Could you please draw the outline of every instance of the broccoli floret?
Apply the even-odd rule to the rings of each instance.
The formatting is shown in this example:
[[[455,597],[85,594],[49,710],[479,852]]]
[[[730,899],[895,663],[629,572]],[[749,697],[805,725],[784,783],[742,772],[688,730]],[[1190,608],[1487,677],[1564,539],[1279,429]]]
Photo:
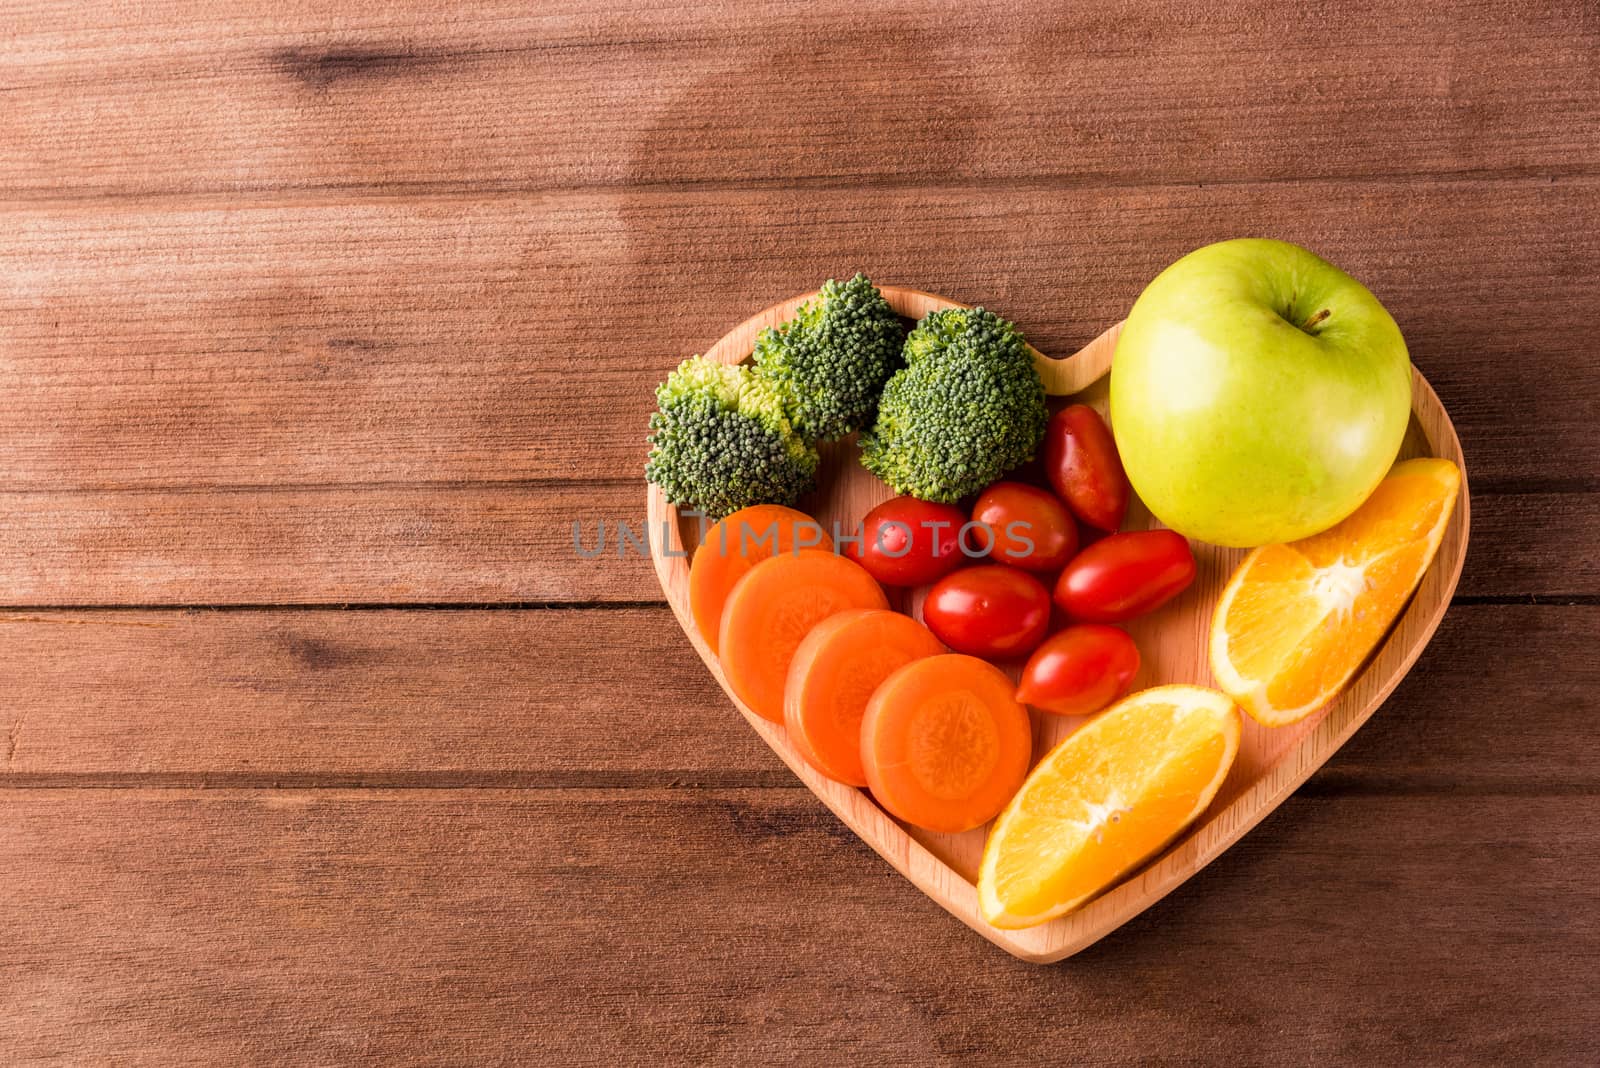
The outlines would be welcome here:
[[[657,390],[658,412],[651,416],[646,475],[674,505],[695,507],[714,520],[754,503],[791,504],[813,486],[819,458],[815,447],[794,432],[777,391],[745,366],[728,366],[697,356],[683,362]]]
[[[923,318],[906,341],[907,366],[890,379],[882,394],[875,424],[862,438],[863,464],[898,493],[947,504],[978,492],[1012,468],[1032,458],[1048,422],[1044,390],[1028,348],[1014,325],[981,308],[938,310]]]
[[[900,366],[904,330],[891,306],[865,275],[858,274],[848,282],[826,281],[819,297],[800,306],[791,320],[759,334],[754,345],[754,359],[760,375],[774,384],[784,396],[787,414],[796,430],[811,440],[832,440],[870,425],[883,384]]]
[[[941,354],[957,343],[977,350],[1026,354],[1024,338],[1013,324],[981,308],[951,308],[929,313],[916,326],[906,340],[904,351],[905,362],[909,365],[929,356]]]

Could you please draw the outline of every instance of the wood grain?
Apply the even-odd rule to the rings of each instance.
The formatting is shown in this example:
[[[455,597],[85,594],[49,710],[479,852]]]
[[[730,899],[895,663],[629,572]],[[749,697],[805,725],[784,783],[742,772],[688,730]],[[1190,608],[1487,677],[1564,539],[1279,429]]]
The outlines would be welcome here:
[[[909,184],[1039,181],[1071,189],[1116,184],[1330,177],[1408,181],[1422,175],[1594,173],[1591,129],[1600,123],[1600,23],[1585,0],[1456,4],[1320,3],[1307,6],[1191,0],[1041,8],[984,0],[917,16],[917,5],[872,6],[838,0],[753,4],[541,3],[536,9],[506,0],[445,8],[435,0],[407,0],[365,10],[251,0],[219,9],[203,0],[155,0],[135,7],[20,4],[7,15],[6,108],[0,115],[0,192],[12,197],[360,187],[382,192],[742,183]]]
[[[1410,425],[1399,448],[1400,459],[1431,455],[1450,461],[1460,473],[1459,494],[1441,517],[1424,574],[1368,660],[1319,711],[1273,730],[1247,717],[1225,781],[1189,825],[1079,908],[1022,930],[1000,930],[980,916],[975,882],[992,823],[954,834],[927,831],[894,818],[869,791],[842,784],[817,771],[783,728],[751,710],[729,684],[718,657],[704,641],[692,619],[688,559],[699,541],[698,519],[682,515],[655,484],[646,485],[650,524],[672,535],[650,545],[657,575],[681,629],[747,722],[829,809],[901,874],[970,928],[1020,959],[1051,964],[1084,949],[1154,904],[1235,843],[1317,770],[1377,709],[1414,665],[1449,606],[1463,569],[1470,530],[1470,475],[1449,415],[1420,372],[1412,371]],[[1190,540],[1200,573],[1185,595],[1127,625],[1139,646],[1141,666],[1134,689],[1174,683],[1216,687],[1206,653],[1211,622],[1227,580],[1247,553]],[[1078,351],[1055,361],[1034,350],[1032,359],[1052,403],[1090,404],[1108,414],[1107,384],[1122,327],[1119,321]],[[893,492],[853,461],[851,450],[825,447],[812,514],[825,529],[850,526]],[[775,304],[734,327],[706,352],[706,359],[733,366],[747,360],[756,335],[791,317],[814,291]],[[965,306],[926,292],[882,285],[882,297],[904,319],[920,319],[932,310]],[[1061,717],[1033,710],[1033,753],[1035,761],[1077,731],[1085,717]],[[1124,528],[1147,529],[1160,525],[1134,496]],[[923,588],[912,591],[912,615],[919,619]]]
[[[1417,364],[1452,412],[1478,480],[1506,489],[1519,479],[1592,488],[1600,447],[1587,413],[1600,408],[1600,377],[1570,373],[1572,354],[1587,350],[1600,236],[1573,221],[1600,215],[1600,177],[1555,181],[1442,180],[1419,185],[1304,182],[1151,189],[932,189],[916,193],[851,188],[812,198],[779,191],[633,192],[398,200],[327,197],[308,204],[239,200],[14,208],[0,212],[0,436],[7,447],[0,487],[66,489],[637,478],[653,387],[673,365],[774,300],[854,269],[1004,311],[1049,355],[1073,352],[1123,316],[1144,285],[1165,265],[1200,243],[1263,229],[1319,250],[1370,285],[1400,321]],[[1539,433],[1511,433],[1506,412]]]
[[[0,616],[6,654],[0,661],[0,785],[116,784],[654,786],[677,785],[796,786],[795,778],[742,723],[662,606],[607,610],[472,611],[38,611]],[[1600,663],[1583,652],[1600,640],[1600,607],[1460,605],[1451,609],[1426,652],[1387,704],[1307,787],[1316,791],[1552,794],[1600,789],[1600,771],[1571,737],[1588,729]],[[641,716],[636,709],[652,701],[671,706],[673,714]],[[1515,635],[1515,656],[1505,655],[1506,635]],[[597,685],[596,664],[614,666]]]
[[[769,301],[855,267],[1000,308],[1049,352],[1071,352],[1120,315],[1159,267],[1204,240],[1262,231],[1311,244],[1373,285],[1460,428],[1473,474],[1474,551],[1441,632],[1385,708],[1283,808],[1191,884],[1067,966],[1033,970],[994,953],[869,856],[739,724],[657,606],[542,611],[0,611],[0,838],[0,1064],[941,1062],[1595,1064],[1595,765],[1584,742],[1594,720],[1600,387],[1589,359],[1600,211],[1600,20],[1589,0],[1272,4],[1169,0],[1092,5],[768,3],[388,0],[368,7],[283,0],[101,4],[16,0],[0,22],[0,605],[654,601],[649,574],[561,556],[545,517],[579,502],[631,516],[650,388],[669,367]],[[662,697],[681,711],[645,721],[629,710]]]
[[[1590,1062],[1600,1018],[1589,986],[1600,958],[1586,858],[1600,848],[1600,803],[1592,796],[1295,798],[1209,871],[1112,939],[1065,965],[1043,970],[1011,961],[953,923],[850,838],[803,790],[441,791],[0,791],[0,898],[26,906],[0,909],[0,1059],[8,1063],[306,1063],[555,1064],[808,1062],[841,1050],[884,1064],[1055,1063],[1066,1050],[1105,1050],[1105,1063],[1387,1063],[1398,1048],[1436,1064]]]
[[[536,483],[93,491],[0,491],[0,606],[455,604],[572,604],[665,602],[648,561],[636,547],[647,526],[634,481],[623,483]],[[1479,600],[1595,598],[1600,595],[1600,556],[1573,550],[1574,545],[1600,544],[1600,501],[1588,493],[1475,493],[1474,526],[1492,550],[1470,555],[1457,594]],[[580,523],[582,555],[574,548],[573,522]]]
[[[228,489],[0,492],[0,605],[149,605],[405,603],[586,603],[660,599],[642,544],[645,520],[634,482],[622,485],[555,483],[418,486],[333,486],[286,489],[240,487]]]

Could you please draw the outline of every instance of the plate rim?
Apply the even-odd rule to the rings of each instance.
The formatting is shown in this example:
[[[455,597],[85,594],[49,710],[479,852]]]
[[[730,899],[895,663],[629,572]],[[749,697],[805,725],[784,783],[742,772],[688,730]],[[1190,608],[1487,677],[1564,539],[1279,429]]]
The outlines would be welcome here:
[[[1224,807],[1188,829],[1154,859],[1076,911],[1033,928],[1014,931],[991,927],[979,914],[975,886],[910,835],[860,789],[829,780],[806,764],[780,727],[753,713],[729,688],[718,659],[697,632],[688,604],[688,562],[679,531],[679,509],[666,501],[659,488],[647,482],[648,543],[656,574],[678,624],[722,690],[762,739],[837,817],[910,882],[978,934],[1022,960],[1049,964],[1081,951],[1149,908],[1226,851],[1278,807],[1319,768],[1382,706],[1428,646],[1451,602],[1464,565],[1470,528],[1470,496],[1465,462],[1451,417],[1422,373],[1413,365],[1411,412],[1421,426],[1432,455],[1454,461],[1462,473],[1458,502],[1435,559],[1383,642],[1310,731],[1269,766],[1265,773]],[[1052,396],[1079,392],[1109,372],[1121,321],[1069,356],[1053,359],[1029,347]],[[706,353],[706,357],[728,364],[743,362],[758,331],[788,319],[799,304],[817,295],[814,290],[771,305],[728,331]],[[971,306],[914,288],[884,285],[879,290],[900,315],[916,319],[932,309]]]

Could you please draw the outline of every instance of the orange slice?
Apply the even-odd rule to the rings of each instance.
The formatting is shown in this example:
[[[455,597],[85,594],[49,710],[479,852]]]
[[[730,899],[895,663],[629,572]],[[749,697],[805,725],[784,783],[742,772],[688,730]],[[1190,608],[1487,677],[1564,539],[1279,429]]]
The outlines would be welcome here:
[[[1012,929],[1035,926],[1073,910],[1149,858],[1199,816],[1210,803],[1237,755],[1242,723],[1235,704],[1221,693],[1193,686],[1170,685],[1134,693],[1085,725],[1043,758],[994,825],[983,856],[978,879],[979,906],[985,919],[996,927]]]
[[[1382,639],[1420,581],[1440,545],[1460,490],[1460,470],[1448,460],[1425,458],[1400,462],[1353,514],[1329,530],[1292,544],[1263,546],[1250,552],[1226,585],[1214,615],[1210,643],[1211,668],[1220,685],[1257,721],[1270,728],[1297,722],[1321,708],[1341,690]]]

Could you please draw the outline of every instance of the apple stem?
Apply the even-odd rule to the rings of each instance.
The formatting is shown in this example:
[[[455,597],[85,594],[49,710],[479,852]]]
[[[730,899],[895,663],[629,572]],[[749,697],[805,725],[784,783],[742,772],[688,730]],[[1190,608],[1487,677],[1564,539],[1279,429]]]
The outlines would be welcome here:
[[[1331,313],[1330,309],[1325,308],[1318,311],[1311,316],[1302,324],[1301,329],[1308,331],[1329,317]]]

